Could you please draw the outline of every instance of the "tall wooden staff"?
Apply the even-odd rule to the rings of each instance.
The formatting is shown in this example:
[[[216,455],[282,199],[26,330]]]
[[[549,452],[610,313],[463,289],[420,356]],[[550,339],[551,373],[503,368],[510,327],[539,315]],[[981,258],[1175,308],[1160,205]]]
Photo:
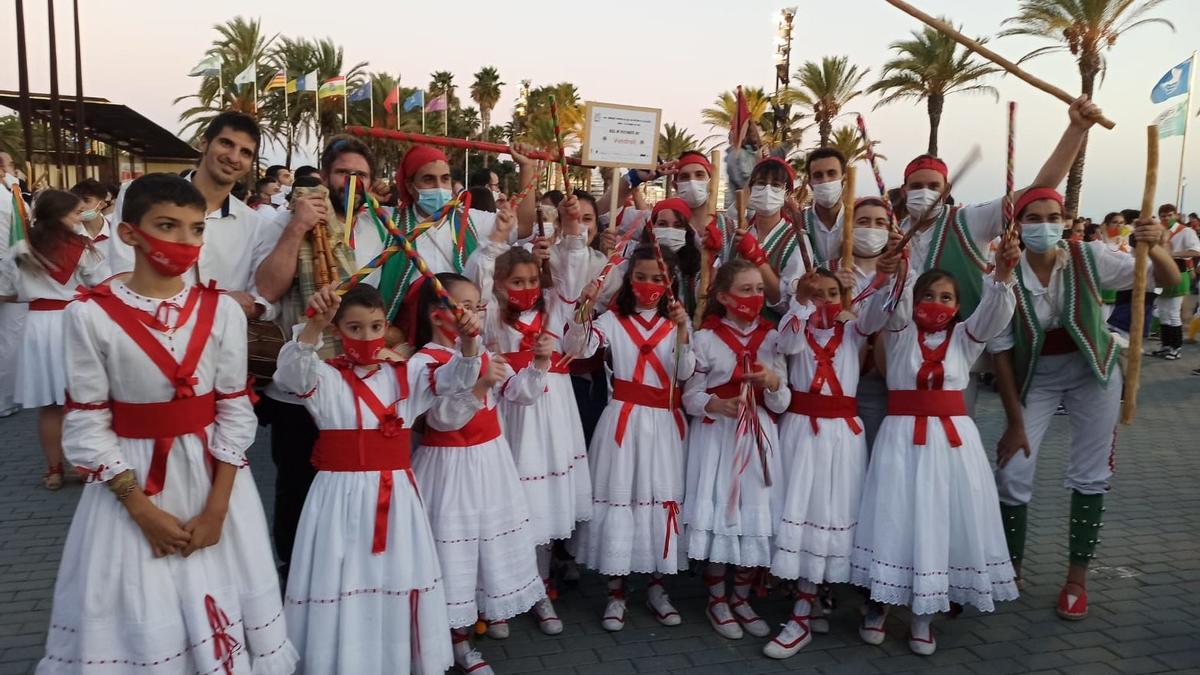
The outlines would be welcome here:
[[[1006,232],[1015,227],[1017,215],[1015,211],[1015,181],[1014,177],[1015,151],[1015,131],[1016,101],[1010,101],[1007,106],[1008,117],[1007,134],[1006,188],[1006,199],[1005,204],[1007,216],[1004,228]]]
[[[951,25],[940,19],[930,16],[903,0],[885,0],[890,4],[951,38],[971,51],[996,64],[1009,73],[1038,89],[1051,95],[1071,105],[1076,98],[1064,90],[1030,74],[1014,63],[1008,60],[974,40],[962,34]],[[1116,124],[1102,115],[1096,115],[1095,122],[1108,129],[1113,129]]]
[[[1134,276],[1131,303],[1130,335],[1120,420],[1122,424],[1131,424],[1136,410],[1140,374],[1145,313],[1145,296],[1147,285],[1147,272],[1150,243],[1140,240],[1136,242]],[[1158,156],[1158,125],[1150,125],[1147,129],[1147,163],[1140,218],[1147,219],[1152,217],[1157,178]]]
[[[695,328],[700,329],[707,303],[712,269],[714,262],[714,253],[704,246],[702,238],[701,253],[701,264],[697,292],[697,300],[693,319]],[[718,195],[720,183],[720,150],[713,150],[710,159],[711,166],[707,210],[714,222],[719,222],[717,217],[718,203]],[[701,233],[701,237],[706,236],[707,232]]]

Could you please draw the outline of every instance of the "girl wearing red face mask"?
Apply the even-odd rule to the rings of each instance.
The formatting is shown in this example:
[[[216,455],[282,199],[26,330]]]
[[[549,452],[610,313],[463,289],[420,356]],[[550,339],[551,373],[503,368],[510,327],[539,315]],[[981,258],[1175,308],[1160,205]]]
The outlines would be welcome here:
[[[958,320],[958,284],[949,273],[935,269],[921,275],[890,314],[884,308],[887,288],[871,297],[857,325],[865,334],[883,330],[887,359],[888,411],[876,438],[864,487],[851,563],[851,581],[868,589],[872,601],[859,633],[870,645],[883,642],[887,605],[909,605],[912,610],[908,647],[919,655],[931,655],[936,647],[930,621],[936,613],[949,611],[952,604],[971,604],[983,611],[993,611],[995,602],[1018,597],[1003,529],[992,471],[973,420],[967,415],[963,393],[970,377],[969,368],[983,352],[986,342],[1002,334],[1014,314],[1013,267],[1020,253],[1012,232],[1001,242],[993,277],[985,279],[981,301],[968,320]],[[894,274],[897,254],[889,252],[876,268],[880,273]]]
[[[411,430],[414,420],[430,408],[435,395],[452,396],[470,392],[480,375],[477,316],[467,308],[452,324],[459,339],[459,351],[432,374],[427,367],[410,366],[383,345],[387,323],[382,295],[375,288],[360,283],[339,298],[329,286],[314,294],[308,306],[313,313],[294,340],[283,345],[273,381],[304,404],[320,431],[311,459],[318,471],[301,512],[288,576],[285,607],[288,632],[307,669],[313,672],[394,673],[399,672],[442,672],[453,664],[444,586],[437,550],[411,466]],[[318,355],[324,330],[331,324],[340,332],[344,354],[325,363]],[[342,638],[347,635],[357,636],[352,647]]]
[[[601,625],[608,631],[622,630],[626,611],[625,578],[632,573],[651,573],[647,607],[661,624],[672,627],[682,622],[663,589],[662,577],[688,568],[685,550],[679,535],[679,510],[684,498],[684,419],[680,405],[681,383],[691,377],[695,366],[688,339],[688,317],[683,304],[668,298],[668,283],[678,292],[678,271],[673,253],[662,250],[667,276],[659,268],[653,246],[643,245],[635,249],[626,266],[623,283],[612,304],[612,309],[596,318],[590,330],[573,322],[567,336],[568,352],[587,356],[606,346],[609,351],[613,381],[613,394],[597,425],[589,452],[593,482],[593,517],[582,525],[576,540],[578,562],[609,577],[608,599]],[[681,330],[684,343],[676,345]]]
[[[547,596],[533,607],[541,630],[550,635],[561,633],[563,626],[551,602],[557,594],[550,580],[551,542],[570,538],[578,521],[588,520],[592,511],[591,486],[583,431],[561,339],[586,280],[588,250],[576,197],[567,196],[559,210],[563,216],[559,254],[551,259],[553,283],[543,272],[542,259],[521,248],[508,245],[513,219],[498,219],[490,242],[471,257],[465,274],[481,288],[481,296],[492,308],[487,313],[483,337],[490,351],[501,353],[515,371],[531,367],[534,347],[548,336],[553,346],[550,370],[546,377],[546,393],[528,406],[501,399],[498,408],[530,509],[530,527],[537,550],[539,571],[547,587]],[[506,625],[489,626],[489,636],[508,637]]]
[[[704,579],[710,596],[706,614],[716,633],[730,639],[742,638],[744,630],[757,637],[768,636],[771,628],[750,606],[747,599],[758,573],[755,569],[771,566],[772,540],[782,509],[786,480],[776,427],[771,415],[786,411],[791,394],[783,379],[787,364],[777,349],[778,332],[758,316],[765,301],[763,276],[753,264],[741,259],[725,262],[716,273],[702,329],[692,339],[697,373],[686,384],[682,402],[693,419],[688,438],[687,486],[683,517],[688,557],[707,562]],[[756,434],[739,432],[739,416],[751,401],[757,405],[757,417],[744,416],[761,430],[760,443],[756,443]],[[726,592],[726,564],[736,566],[732,597]],[[745,397],[743,384],[751,385],[753,401]]]
[[[15,386],[15,402],[27,409],[39,409],[39,435],[48,467],[42,482],[47,489],[58,490],[63,482],[64,469],[61,433],[66,386],[64,366],[66,359],[63,346],[64,309],[76,294],[79,286],[89,287],[103,280],[103,257],[79,231],[83,204],[74,193],[48,189],[38,197],[28,238],[17,242],[6,254],[0,268],[0,301],[29,303],[30,313],[26,318],[20,343]]]
[[[778,532],[775,537],[771,573],[780,578],[798,580],[797,599],[790,618],[778,636],[764,646],[764,654],[773,658],[789,658],[811,641],[811,632],[829,632],[829,623],[816,596],[818,584],[848,583],[860,497],[868,460],[864,423],[857,413],[856,400],[862,349],[868,340],[852,314],[843,310],[844,293],[850,292],[835,273],[821,269],[800,278],[795,298],[779,326],[779,350],[787,356],[791,402],[780,422],[780,437],[788,487]]]

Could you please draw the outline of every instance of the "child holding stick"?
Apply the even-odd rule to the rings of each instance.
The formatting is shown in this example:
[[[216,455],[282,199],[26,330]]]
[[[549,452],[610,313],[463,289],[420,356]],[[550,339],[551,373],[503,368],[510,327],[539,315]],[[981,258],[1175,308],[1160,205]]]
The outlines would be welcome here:
[[[682,402],[693,419],[688,438],[686,497],[683,511],[688,557],[706,562],[704,581],[710,595],[706,614],[716,633],[730,639],[740,639],[744,629],[759,638],[769,634],[769,626],[747,602],[757,575],[755,569],[771,565],[771,541],[782,510],[786,479],[781,467],[777,429],[770,413],[782,414],[787,408],[791,393],[782,380],[787,365],[776,349],[777,331],[758,316],[765,302],[763,276],[754,265],[742,259],[724,263],[716,273],[702,329],[692,338],[697,371],[686,383]],[[726,564],[735,566],[732,604],[726,592]]]
[[[477,349],[478,318],[466,308],[455,322],[462,349],[431,377],[426,367],[410,367],[384,345],[387,322],[383,298],[375,288],[359,283],[340,297],[327,285],[310,299],[311,317],[280,352],[275,380],[283,390],[299,396],[321,430],[311,459],[318,472],[306,499],[296,535],[286,593],[288,630],[309,672],[395,673],[400,672],[441,673],[452,664],[445,599],[436,548],[411,467],[410,451],[412,422],[432,405],[435,390],[449,397],[474,387],[481,367]],[[345,354],[325,363],[318,355],[325,327],[333,324],[340,334]]]
[[[114,672],[291,673],[299,660],[285,629],[275,568],[262,503],[245,460],[257,426],[247,387],[246,316],[238,303],[211,286],[190,285],[183,277],[198,260],[205,227],[206,200],[188,180],[170,174],[153,174],[133,180],[126,192],[117,236],[135,253],[130,278],[94,288],[66,309],[66,383],[68,398],[62,438],[67,457],[88,479],[68,534],[57,579],[46,651],[38,673],[76,673],[93,669]]]

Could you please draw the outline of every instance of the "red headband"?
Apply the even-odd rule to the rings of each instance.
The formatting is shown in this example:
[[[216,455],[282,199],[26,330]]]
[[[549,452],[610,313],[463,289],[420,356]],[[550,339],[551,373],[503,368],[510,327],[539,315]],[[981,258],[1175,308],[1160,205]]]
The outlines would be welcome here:
[[[760,160],[756,165],[755,168],[756,169],[770,163],[777,163],[785,169],[789,182],[789,190],[794,188],[796,176],[795,175],[795,171],[791,165],[779,157],[770,156]]]
[[[400,191],[401,202],[407,204],[412,200],[407,190],[407,181],[414,176],[418,169],[428,163],[441,160],[448,163],[448,157],[440,150],[430,146],[416,145],[406,153],[397,172],[396,181]]]
[[[680,168],[689,164],[697,164],[703,166],[711,176],[713,169],[710,161],[701,153],[693,151],[689,151],[681,154],[677,163],[677,167]]]
[[[1022,211],[1030,204],[1035,201],[1044,200],[1050,200],[1055,201],[1062,209],[1064,206],[1064,198],[1059,192],[1051,188],[1045,187],[1038,187],[1025,190],[1017,201],[1015,207],[1015,214],[1019,218]]]
[[[904,172],[904,180],[907,181],[911,174],[917,171],[927,169],[933,170],[941,174],[944,179],[948,180],[948,170],[945,162],[938,158],[927,156],[923,156],[915,159],[909,163]]]
[[[651,223],[659,212],[666,210],[671,210],[675,212],[685,221],[690,220],[691,214],[691,209],[683,199],[679,198],[672,198],[659,201],[653,206],[651,216]]]

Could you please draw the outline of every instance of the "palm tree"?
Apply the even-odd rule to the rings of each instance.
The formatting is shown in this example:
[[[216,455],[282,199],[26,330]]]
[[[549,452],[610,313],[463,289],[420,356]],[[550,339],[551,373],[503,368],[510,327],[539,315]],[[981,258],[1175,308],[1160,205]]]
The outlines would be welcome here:
[[[679,128],[675,123],[667,123],[660,132],[658,144],[658,153],[661,158],[676,158],[686,151],[700,150],[700,143],[687,129]]]
[[[819,64],[812,61],[805,62],[793,77],[799,88],[787,89],[780,93],[780,103],[798,104],[811,109],[813,118],[818,127],[821,148],[827,146],[833,129],[832,122],[840,113],[847,103],[863,93],[857,86],[869,71],[850,64],[846,56],[834,57],[824,57]]]
[[[500,87],[504,85],[496,68],[492,66],[484,66],[474,76],[474,81],[471,86],[470,91],[471,98],[478,104],[481,120],[481,137],[487,138],[491,125],[491,113],[498,102],[501,94]],[[485,154],[485,166],[488,158]]]
[[[989,94],[998,101],[998,92],[993,86],[978,83],[981,79],[1002,70],[974,57],[972,52],[964,48],[947,35],[930,27],[912,33],[913,39],[894,42],[889,47],[899,54],[884,64],[880,80],[867,89],[868,93],[878,93],[884,96],[873,109],[907,99],[925,100],[930,124],[927,153],[938,155],[938,131],[946,95],[958,93],[972,93]],[[983,38],[976,38],[981,44],[987,41]]]
[[[1165,0],[1070,0],[1022,0],[1017,15],[1006,19],[1003,23],[1011,26],[1001,32],[1000,36],[1029,36],[1052,40],[1058,43],[1037,49],[1025,55],[1022,61],[1053,52],[1069,51],[1076,59],[1081,78],[1082,94],[1093,96],[1097,75],[1102,81],[1107,69],[1107,60],[1103,52],[1113,47],[1120,36],[1139,26],[1159,23],[1174,30],[1174,25],[1166,19],[1145,16],[1151,11],[1159,7]],[[1086,136],[1069,174],[1065,204],[1068,214],[1074,215],[1077,210],[1083,174],[1087,141]]]
[[[275,36],[267,37],[262,34],[260,19],[244,19],[240,16],[212,27],[218,34],[211,47],[205,52],[206,56],[217,55],[223,64],[221,78],[205,76],[201,79],[199,91],[195,94],[178,97],[173,102],[178,103],[195,98],[195,103],[180,114],[180,121],[184,123],[179,135],[196,139],[211,119],[220,112],[229,109],[253,112],[254,93],[246,86],[239,91],[232,82],[234,76],[242,72],[252,64],[261,64]],[[261,88],[273,73],[259,66],[257,70],[259,82],[255,85]]]
[[[514,112],[514,127],[518,139],[545,149],[556,149],[556,142],[550,108],[550,99],[554,99],[558,110],[559,122],[564,148],[572,147],[580,135],[583,123],[583,110],[576,87],[568,82],[561,82],[557,84],[539,87],[530,91],[524,110],[520,112]]]
[[[427,91],[427,100],[435,98],[444,93],[448,94],[447,98],[448,108],[453,109],[459,107],[459,100],[455,92],[455,86],[453,82],[454,74],[448,71],[436,71],[431,74],[431,79]]]
[[[723,131],[725,133],[715,133],[707,138],[705,142],[722,140],[726,138],[736,116],[737,102],[736,89],[720,93],[712,107],[706,108],[701,111],[702,120],[715,130]],[[760,87],[743,87],[743,94],[750,112],[751,122],[761,127],[764,117],[770,111],[770,96]]]
[[[863,143],[861,135],[856,127],[848,125],[844,125],[834,129],[828,146],[837,149],[846,157],[848,164],[852,164],[867,159],[866,147]],[[876,149],[875,156],[880,159],[887,159],[881,154]],[[873,140],[871,144],[872,148],[877,148],[879,141]]]

